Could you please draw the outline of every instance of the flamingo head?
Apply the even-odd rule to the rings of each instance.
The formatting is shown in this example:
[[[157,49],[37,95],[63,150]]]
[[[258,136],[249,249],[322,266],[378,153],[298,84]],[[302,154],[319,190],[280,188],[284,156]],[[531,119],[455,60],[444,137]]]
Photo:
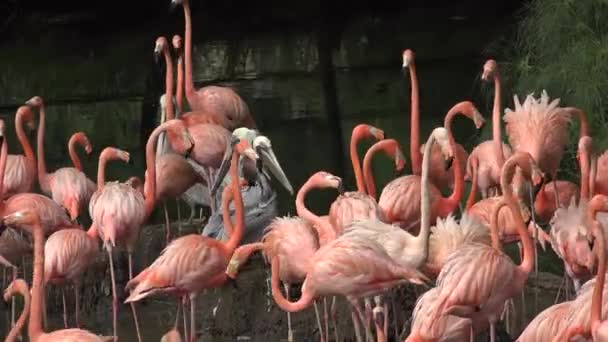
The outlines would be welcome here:
[[[174,35],[172,38],[172,45],[175,50],[177,50],[181,49],[183,45],[183,41],[180,35]]]
[[[6,128],[4,120],[0,119],[0,139],[3,139],[5,136],[5,130]]]
[[[185,125],[183,121],[178,119],[173,119],[167,121],[156,129],[167,130],[167,135],[171,144],[172,149],[178,154],[182,155],[189,156],[193,149],[195,144],[193,139]]]
[[[170,4],[170,8],[171,10],[175,9],[178,5],[183,5],[184,1],[185,0],[171,0]]]
[[[41,97],[39,96],[34,96],[25,102],[25,103],[28,107],[35,108],[39,108],[43,105],[43,101]]]
[[[473,109],[472,118],[476,127],[476,129],[479,129],[484,125],[485,121],[484,117],[482,115],[478,110],[477,108],[473,106]]]
[[[156,39],[155,45],[154,52],[155,61],[158,63],[164,51],[168,48],[168,44],[167,39],[163,36],[161,36]]]
[[[251,146],[251,145],[247,139],[240,139],[238,143],[234,146],[238,154],[244,156],[257,163],[257,161],[259,157],[257,153]]]
[[[482,80],[486,81],[490,81],[496,71],[496,69],[497,65],[495,60],[494,59],[490,59],[485,62],[485,63],[483,67],[482,77]]]
[[[2,221],[3,221],[4,225],[16,227],[21,226],[39,226],[40,222],[40,218],[38,214],[35,210],[31,210],[25,209],[26,210],[17,211],[3,217]]]
[[[344,193],[344,189],[342,179],[328,172],[324,171],[319,171],[311,176],[308,182],[313,182],[316,188],[334,188],[338,190],[341,194]]]
[[[113,147],[106,147],[101,153],[99,159],[112,160],[120,159],[126,163],[130,163],[130,156],[129,152]]]
[[[414,53],[411,49],[407,49],[403,51],[402,55],[402,59],[403,63],[402,64],[402,68],[407,70],[408,69],[410,65],[414,63],[415,54]]]

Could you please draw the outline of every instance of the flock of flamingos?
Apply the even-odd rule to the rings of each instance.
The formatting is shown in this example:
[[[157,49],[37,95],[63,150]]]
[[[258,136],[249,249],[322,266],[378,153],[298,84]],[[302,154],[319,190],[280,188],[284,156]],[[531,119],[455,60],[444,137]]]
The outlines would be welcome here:
[[[161,339],[171,341],[196,340],[196,297],[205,290],[224,286],[255,251],[261,251],[270,263],[272,296],[277,305],[288,314],[289,340],[293,340],[290,314],[315,306],[320,341],[329,341],[331,324],[335,340],[340,340],[333,310],[337,296],[346,298],[351,307],[353,328],[357,341],[388,340],[390,315],[395,307],[390,293],[397,287],[411,283],[425,286],[412,314],[409,341],[468,341],[487,329],[494,342],[496,325],[511,300],[522,292],[537,263],[537,242],[544,249],[548,242],[564,263],[568,283],[572,280],[576,295],[539,313],[522,332],[517,341],[569,341],[583,338],[608,342],[608,323],[602,321],[606,265],[604,228],[608,222],[608,155],[594,151],[585,112],[573,107],[561,107],[543,91],[539,98],[530,93],[522,103],[514,96],[514,109],[505,109],[503,119],[509,144],[504,144],[501,134],[501,84],[496,62],[489,59],[483,66],[482,79],[495,84],[492,118],[493,138],[479,144],[469,153],[453,139],[451,123],[458,113],[470,119],[479,130],[485,119],[469,100],[455,104],[446,115],[443,127],[435,128],[422,146],[419,137],[419,94],[414,54],[410,49],[403,52],[403,68],[409,70],[411,85],[411,114],[410,159],[412,174],[392,179],[377,196],[371,160],[379,151],[394,160],[397,171],[407,163],[397,140],[384,138],[383,130],[363,123],[353,128],[350,152],[358,189],[346,193],[341,178],[324,171],[315,172],[296,194],[297,216],[273,218],[258,243],[240,244],[248,228],[241,190],[253,185],[279,164],[265,165],[271,141],[260,135],[244,101],[230,88],[212,86],[194,89],[192,78],[191,44],[192,28],[188,0],[172,0],[183,7],[186,22],[184,52],[178,35],[169,43],[164,37],[157,39],[154,52],[166,60],[165,120],[151,134],[146,145],[146,170],[144,180],[134,177],[125,182],[105,181],[104,172],[108,160],[129,161],[129,153],[109,146],[100,153],[96,184],[84,174],[75,147],[80,144],[90,154],[92,146],[83,132],[74,133],[68,145],[73,164],[48,173],[44,158],[45,109],[42,97],[34,96],[15,113],[15,127],[24,155],[8,154],[5,123],[0,120],[0,219],[0,263],[13,270],[13,279],[4,292],[6,302],[19,293],[24,299],[24,308],[5,340],[16,341],[29,316],[28,335],[30,341],[97,341],[118,339],[117,318],[118,302],[112,252],[117,247],[126,247],[129,257],[128,299],[138,337],[141,342],[135,303],[158,294],[173,295],[178,301],[175,326]],[[215,239],[195,233],[171,239],[156,261],[133,277],[132,258],[140,230],[160,200],[178,197],[196,183],[209,188],[211,210],[223,212],[227,239]],[[79,328],[79,294],[82,275],[101,251],[99,241],[108,254],[113,296],[113,337],[102,337],[80,328],[69,329],[64,297],[64,330],[45,333],[45,285],[74,283],[75,323]],[[557,179],[557,172],[569,140],[569,124],[574,117],[580,121],[577,157],[580,169],[580,184]],[[306,208],[304,199],[310,190],[333,188],[339,193],[326,216],[319,216]],[[32,291],[23,279],[18,279],[16,263],[33,249]],[[38,115],[36,156],[30,146],[23,126],[34,128],[34,114]],[[502,251],[503,244],[519,244],[519,265]],[[86,231],[76,221],[87,204],[93,223]],[[375,141],[361,162],[357,153],[357,143],[364,139]],[[289,299],[290,285],[302,284],[300,299]],[[174,102],[172,46],[177,58],[177,83]],[[317,304],[321,298],[326,309],[330,298],[330,313],[322,321]],[[464,207],[460,206],[467,180],[472,186]],[[31,192],[36,181],[47,196]],[[536,224],[537,220],[548,223],[548,232]],[[191,112],[184,113],[183,94]],[[183,328],[180,333],[179,313],[183,311]],[[190,323],[186,318],[186,305],[190,305]]]

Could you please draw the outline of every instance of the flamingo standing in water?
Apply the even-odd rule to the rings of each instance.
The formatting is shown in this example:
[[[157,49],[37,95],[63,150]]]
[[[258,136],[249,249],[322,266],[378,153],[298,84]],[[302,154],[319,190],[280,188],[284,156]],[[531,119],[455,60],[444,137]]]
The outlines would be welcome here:
[[[232,254],[240,242],[243,232],[243,206],[238,177],[237,165],[239,157],[243,155],[254,160],[259,158],[246,140],[242,140],[235,144],[236,153],[233,153],[231,164],[232,190],[236,211],[236,225],[228,241],[224,242],[194,234],[183,236],[172,241],[152,264],[141,272],[127,284],[130,294],[125,303],[132,303],[157,293],[172,293],[182,297],[186,295],[190,296],[191,324],[189,341],[194,341],[196,332],[195,311],[196,298],[199,292],[208,288],[220,287],[226,282],[227,278],[225,271]],[[224,192],[225,224],[230,225],[229,218],[227,214],[228,202],[230,200],[228,188]]]
[[[483,198],[488,197],[488,190],[494,187],[499,187],[501,170],[505,160],[511,156],[512,152],[510,146],[502,142],[501,127],[501,91],[500,76],[496,61],[492,59],[488,59],[483,66],[482,80],[489,81],[493,79],[494,83],[494,95],[492,115],[492,140],[485,141],[477,145],[470,154],[470,158],[466,167],[466,174],[465,179],[469,180],[472,179],[472,167],[471,163],[472,157],[478,163],[477,170],[477,187],[471,189],[475,192],[479,189]]]
[[[35,210],[26,210],[15,212],[3,218],[4,224],[21,227],[28,226],[30,231],[33,231],[34,241],[34,268],[31,295],[31,305],[29,302],[28,290],[25,282],[18,281],[9,287],[9,291],[4,294],[5,299],[12,296],[16,291],[23,295],[26,301],[23,312],[19,320],[19,324],[15,325],[9,336],[16,336],[22,328],[29,313],[29,319],[28,334],[29,340],[33,342],[40,341],[50,342],[53,341],[71,341],[94,342],[107,341],[108,337],[102,337],[95,335],[88,331],[80,329],[69,329],[59,330],[49,333],[44,333],[42,325],[42,311],[44,299],[44,266],[45,261],[44,248],[44,233],[40,219]]]
[[[43,192],[51,196],[55,202],[65,208],[69,212],[71,220],[75,221],[78,217],[81,209],[86,206],[96,187],[94,183],[81,171],[82,167],[78,158],[73,149],[69,147],[70,155],[74,161],[74,155],[78,161],[74,162],[74,167],[66,167],[60,168],[49,174],[46,166],[44,148],[45,124],[45,112],[42,97],[35,96],[26,102],[28,106],[39,110],[39,118],[37,138],[37,161],[38,181]],[[87,153],[91,153],[91,148],[87,137],[81,132],[77,132],[74,140],[70,139],[70,141],[78,142],[81,141],[85,147],[89,146]]]
[[[395,179],[388,183],[383,189],[379,199],[378,204],[388,221],[399,225],[407,230],[416,230],[420,225],[420,215],[421,211],[419,199],[421,195],[421,177],[416,175],[407,175]],[[453,211],[458,205],[464,189],[464,181],[460,166],[453,168],[454,173],[455,185],[451,195],[447,198],[443,198],[438,188],[432,184],[430,188],[431,208],[431,215],[430,220],[433,224],[437,217],[445,217]],[[451,121],[456,114],[461,113],[473,120],[475,122],[483,122],[481,115],[470,101],[463,101],[453,106],[446,115],[444,124],[450,137],[450,141],[453,141],[453,137],[450,131]],[[464,163],[458,154],[453,154],[456,164]]]
[[[129,185],[118,182],[112,182],[105,184],[105,165],[108,159],[121,159],[128,162],[129,158],[129,153],[114,148],[105,150],[100,157],[98,176],[98,189],[91,198],[89,205],[89,212],[98,233],[103,242],[109,256],[113,298],[113,329],[115,338],[117,338],[117,315],[118,303],[114,273],[112,251],[117,244],[124,244],[127,250],[129,262],[129,278],[132,279],[132,257],[141,226],[145,220],[153,212],[156,196],[156,157],[154,149],[160,133],[165,131],[169,134],[173,134],[182,139],[171,142],[172,147],[176,152],[187,154],[192,148],[192,140],[186,128],[180,120],[169,120],[155,129],[148,139],[146,146],[146,178],[144,186],[144,195]],[[135,308],[133,304],[131,306],[137,330],[138,339],[141,341]]]
[[[444,315],[450,314],[466,318],[472,318],[474,323],[489,322],[491,327],[491,340],[495,339],[494,324],[502,311],[505,301],[521,292],[534,265],[534,253],[533,244],[520,213],[520,209],[514,196],[510,185],[516,165],[523,169],[532,176],[534,183],[539,183],[542,177],[531,156],[527,153],[517,151],[504,163],[501,179],[501,185],[503,197],[516,219],[517,227],[523,247],[523,257],[522,264],[518,266],[506,255],[500,251],[488,246],[480,244],[469,244],[452,253],[441,270],[437,280],[438,296],[438,305],[429,322],[435,321]],[[504,279],[512,279],[505,283]]]
[[[15,124],[16,134],[24,153],[23,155],[8,154],[6,173],[3,186],[4,192],[1,199],[6,199],[16,194],[31,192],[36,176],[36,159],[33,150],[22,125],[27,124],[30,129],[34,128],[33,114],[30,108],[26,106],[22,106],[17,109],[15,116]]]

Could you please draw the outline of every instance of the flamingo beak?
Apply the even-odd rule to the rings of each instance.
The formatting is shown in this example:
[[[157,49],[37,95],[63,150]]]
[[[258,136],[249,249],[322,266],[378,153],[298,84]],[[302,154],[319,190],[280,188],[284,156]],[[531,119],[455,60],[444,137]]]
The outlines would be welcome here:
[[[174,9],[181,3],[177,0],[172,0],[170,3],[169,7],[170,11],[176,10]]]
[[[261,157],[258,161],[259,163],[264,169],[268,169],[287,191],[293,196],[294,191],[292,186],[290,182],[282,168],[275,154],[271,147],[261,145],[256,148],[257,154]]]
[[[450,169],[453,163],[454,158],[455,157],[451,156],[449,158],[445,160],[445,162],[444,166],[446,171]]]
[[[343,195],[345,193],[345,189],[344,185],[342,181],[342,179],[338,179],[338,184],[337,189],[340,195]]]

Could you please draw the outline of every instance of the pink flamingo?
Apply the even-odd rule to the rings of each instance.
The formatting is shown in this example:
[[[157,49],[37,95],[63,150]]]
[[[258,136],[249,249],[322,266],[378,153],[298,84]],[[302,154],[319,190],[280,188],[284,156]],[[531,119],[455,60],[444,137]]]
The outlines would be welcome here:
[[[300,188],[300,189],[296,195],[295,203],[297,215],[313,225],[318,234],[320,245],[322,246],[335,239],[338,235],[338,233],[330,222],[328,216],[324,216],[320,217],[309,210],[305,204],[305,199],[308,193],[314,189],[321,189],[331,187],[336,187],[339,192],[343,192],[343,186],[340,178],[323,171],[319,171],[311,176]]]
[[[565,341],[570,341],[571,338],[577,335],[582,335],[585,337],[589,337],[592,325],[593,318],[590,319],[590,311],[595,309],[597,304],[597,319],[596,324],[599,323],[599,319],[602,315],[600,308],[603,301],[601,297],[597,301],[595,295],[601,295],[601,288],[604,288],[603,283],[598,285],[602,279],[606,269],[602,269],[602,258],[600,256],[599,260],[598,276],[585,283],[579,291],[576,299],[553,305],[540,314],[527,326],[517,340],[523,342],[540,340],[537,337],[546,337],[542,340]],[[598,229],[597,223],[594,219],[595,213],[600,210],[604,211],[608,210],[605,196],[599,195],[590,200],[586,212],[591,223],[592,229],[596,239],[603,233],[602,229]],[[604,252],[604,241],[602,237],[595,246],[599,256]]]
[[[512,152],[510,147],[502,142],[501,129],[501,91],[500,76],[496,61],[492,59],[488,59],[483,66],[482,80],[487,81],[494,80],[494,95],[492,115],[492,140],[485,141],[477,145],[470,154],[469,162],[467,163],[465,180],[472,179],[472,171],[471,158],[475,158],[477,164],[478,182],[476,187],[472,189],[481,191],[482,198],[488,197],[488,189],[499,186],[501,170],[505,160],[511,156]]]
[[[509,185],[513,177],[516,165],[523,169],[525,173],[533,176],[534,183],[538,183],[543,174],[538,170],[531,156],[527,153],[517,151],[504,163],[501,179],[501,185],[503,197],[516,219],[517,227],[523,247],[523,257],[521,265],[516,266],[510,258],[500,251],[492,247],[480,244],[471,244],[464,246],[451,254],[438,276],[437,285],[439,289],[437,310],[430,317],[431,321],[436,320],[446,314],[450,314],[471,319],[478,322],[485,321],[490,323],[492,342],[495,338],[494,324],[502,311],[505,301],[511,298],[522,290],[534,265],[534,251],[532,242],[520,213],[520,209]],[[512,279],[505,283],[504,279]]]
[[[166,243],[170,242],[170,221],[168,213],[167,206],[165,201],[170,198],[176,198],[182,194],[192,186],[198,182],[204,182],[201,176],[195,171],[190,163],[181,155],[168,151],[158,151],[157,147],[158,156],[156,162],[156,185],[157,183],[156,198],[157,201],[163,201],[163,206],[165,218],[166,238]],[[166,101],[162,107],[166,112],[166,117],[168,121],[175,117],[175,113],[173,103],[173,67],[168,45],[166,38],[161,36],[157,38],[154,52],[156,56],[163,55],[165,60],[166,70],[166,92],[164,98],[160,99]]]
[[[17,137],[23,149],[24,155],[16,155],[12,154],[8,155],[6,170],[3,187],[4,191],[2,199],[6,199],[15,194],[31,192],[36,176],[36,159],[30,143],[23,128],[23,124],[27,124],[30,129],[34,128],[33,114],[30,108],[26,106],[22,106],[17,109],[15,116],[15,127]]]
[[[581,282],[591,277],[591,273],[594,267],[594,259],[589,244],[590,240],[589,231],[586,218],[586,212],[589,199],[589,170],[590,156],[592,145],[592,140],[589,136],[585,136],[579,140],[578,148],[579,160],[581,172],[581,187],[580,200],[578,204],[571,200],[570,204],[566,207],[558,208],[550,222],[551,227],[550,231],[552,246],[557,255],[564,261],[564,266],[566,274],[571,278],[577,291],[580,287]]]
[[[383,219],[382,214],[375,199],[367,194],[364,181],[357,149],[358,142],[363,138],[374,138],[381,141],[384,137],[384,132],[372,126],[365,124],[360,124],[355,127],[352,132],[350,148],[350,154],[357,185],[357,191],[343,193],[331,204],[329,212],[329,219],[331,223],[338,235],[341,233],[345,226],[349,224],[355,220],[371,218],[378,218]]]
[[[608,151],[604,151],[597,159],[597,170],[596,175],[593,179],[595,184],[595,193],[603,194],[608,196]]]
[[[182,297],[188,294],[190,298],[191,322],[191,332],[189,340],[194,342],[196,329],[195,316],[195,304],[198,293],[205,289],[223,286],[227,279],[225,271],[229,261],[242,237],[244,225],[243,204],[239,184],[237,165],[240,155],[255,160],[259,157],[251,148],[247,140],[243,139],[234,146],[235,152],[232,157],[230,171],[232,182],[232,195],[234,199],[236,226],[233,230],[228,241],[224,242],[194,234],[186,235],[171,241],[156,260],[128,283],[126,287],[132,291],[124,303],[132,303],[157,293],[172,293]],[[224,203],[223,207],[227,209],[230,200],[229,191],[225,191],[223,198]],[[231,226],[230,217],[225,210],[224,215],[224,226]]]
[[[111,182],[105,185],[105,167],[107,160],[118,159],[128,162],[129,153],[113,148],[106,149],[100,156],[97,185],[98,189],[91,198],[89,205],[89,212],[98,233],[101,238],[108,253],[109,257],[113,295],[113,328],[115,339],[117,336],[117,315],[118,303],[114,273],[112,251],[117,244],[125,244],[129,258],[129,278],[132,279],[132,257],[141,225],[154,209],[156,194],[156,160],[154,148],[161,132],[166,132],[182,138],[179,144],[172,144],[177,153],[188,153],[192,148],[192,141],[185,126],[178,120],[169,120],[156,128],[149,137],[146,146],[146,180],[144,186],[144,195],[129,185],[117,182]],[[140,336],[135,308],[133,304],[131,305],[139,340]]]
[[[44,297],[44,268],[45,258],[43,249],[45,239],[40,217],[37,215],[35,210],[23,210],[11,214],[3,218],[4,224],[21,227],[28,226],[29,230],[33,231],[34,241],[34,268],[31,295],[31,305],[29,302],[29,292],[24,282],[14,283],[5,294],[5,299],[11,296],[18,291],[23,295],[26,301],[23,312],[19,320],[20,324],[16,325],[8,336],[16,336],[23,326],[27,315],[30,314],[28,330],[28,334],[29,340],[34,342],[39,341],[51,342],[52,341],[80,341],[84,342],[93,341],[107,341],[107,338],[103,338],[85,330],[79,329],[69,329],[59,330],[49,333],[44,333],[42,325],[42,312]]]
[[[85,271],[94,261],[99,252],[98,237],[97,232],[95,227],[91,227],[87,232],[77,228],[60,230],[50,235],[46,242],[44,247],[45,261],[44,265],[45,273],[44,280],[46,284],[50,283],[58,285],[64,285],[69,282],[73,282],[75,301],[75,317],[76,327],[80,327],[80,317],[79,313],[80,299],[80,288],[82,277]],[[67,329],[68,321],[64,288],[62,287],[62,296],[64,325]]]
[[[595,196],[590,200],[586,209],[586,217],[595,241],[594,251],[598,260],[598,267],[596,277],[586,282],[580,290],[576,299],[571,302],[569,313],[565,319],[569,326],[567,329],[562,330],[560,334],[556,334],[554,341],[568,341],[576,335],[581,335],[586,338],[591,337],[593,341],[608,341],[608,330],[605,322],[602,322],[602,318],[607,312],[603,294],[606,291],[605,280],[606,269],[605,234],[604,228],[598,222],[604,223],[604,220],[596,216],[596,213],[608,211],[608,197],[600,194]]]
[[[171,3],[174,6],[181,4],[184,10],[185,26],[185,95],[192,112],[184,114],[182,118],[187,121],[189,116],[193,116],[192,121],[201,120],[196,117],[215,116],[214,121],[221,120],[230,131],[242,126],[250,128],[256,128],[255,123],[250,113],[247,105],[239,95],[235,91],[227,87],[213,86],[207,86],[197,90],[194,88],[192,64],[192,26],[189,0],[172,0]]]
[[[244,245],[236,249],[230,261],[226,272],[228,276],[234,279],[239,267],[254,251],[262,250],[267,260],[278,257],[281,271],[279,277],[283,283],[286,296],[288,299],[290,285],[300,283],[305,279],[307,271],[310,267],[310,262],[314,254],[319,248],[318,236],[311,224],[299,217],[276,217],[268,227],[262,242]],[[293,333],[291,327],[291,313],[287,311],[288,333],[288,341],[293,341]],[[323,329],[320,321],[318,309],[315,302],[315,311],[322,341],[323,339]],[[331,182],[335,185],[340,184],[334,179],[329,178],[327,182]]]
[[[76,151],[76,146],[77,144],[82,146],[87,154],[90,155],[92,152],[92,146],[88,138],[84,132],[75,132],[70,138],[68,142],[68,151],[74,167],[76,169],[79,171],[83,171],[82,164],[78,155]]]
[[[417,301],[412,317],[411,332],[404,342],[429,341],[464,341],[472,339],[475,328],[482,329],[485,322],[475,322],[468,318],[464,318],[452,315],[441,315],[438,320],[432,321],[427,318],[438,310],[440,289],[436,287],[423,294]],[[486,227],[481,225],[465,214],[460,222],[461,228],[450,215],[446,220],[445,225],[441,229],[439,224],[444,222],[438,219],[438,230],[434,230],[431,239],[435,238],[444,251],[437,256],[437,260],[426,264],[436,265],[437,270],[441,270],[451,254],[466,244],[475,244],[490,245],[490,236]],[[498,236],[497,220],[499,212],[506,203],[503,199],[492,213],[492,219],[490,228],[492,249],[500,250],[501,246]],[[477,233],[479,238],[466,238],[467,234],[459,233],[463,228],[473,234]],[[466,229],[475,226],[479,228]]]
[[[559,99],[555,99],[549,103],[547,92],[543,90],[539,99],[535,99],[532,93],[521,104],[516,94],[514,98],[515,109],[505,109],[505,114],[503,118],[506,124],[506,130],[510,143],[514,150],[523,151],[530,153],[542,171],[555,179],[568,139],[568,124],[573,116],[577,116],[580,122],[579,139],[588,135],[588,123],[585,113],[574,107],[559,107]],[[560,207],[557,186],[554,182],[554,190],[556,207]]]
[[[392,139],[385,139],[377,142],[369,148],[365,155],[363,165],[363,177],[366,185],[367,193],[373,198],[377,197],[375,182],[372,173],[372,160],[376,153],[381,151],[394,160],[395,166],[395,172],[400,172],[405,166],[406,161],[400,146],[396,140]]]
[[[575,202],[578,202],[580,191],[578,185],[572,182],[563,180],[557,180],[543,184],[543,185],[536,196],[534,204],[534,209],[538,218],[545,222],[550,221],[557,209],[555,205],[555,188],[557,188],[558,203],[569,204],[573,198]]]
[[[419,140],[420,113],[419,104],[419,91],[418,82],[415,64],[415,53],[410,49],[405,49],[402,54],[402,60],[403,62],[402,66],[403,70],[409,70],[411,87],[411,91],[410,130],[410,153],[412,172],[413,175],[421,175],[422,157]]]
[[[94,183],[81,171],[82,167],[78,158],[73,148],[69,149],[72,159],[76,158],[75,167],[67,167],[60,168],[49,174],[46,166],[44,148],[45,124],[45,112],[42,97],[35,96],[26,102],[28,106],[39,109],[39,118],[37,138],[37,161],[38,181],[42,191],[46,194],[51,196],[55,202],[68,210],[71,220],[75,221],[79,215],[80,209],[86,206],[96,187]],[[82,141],[85,147],[89,146],[87,153],[91,153],[91,148],[87,138],[82,132],[77,132],[74,139],[69,140],[75,142]],[[76,166],[80,166],[80,170],[76,168]]]
[[[399,225],[407,230],[416,229],[420,224],[420,216],[421,210],[420,206],[421,182],[421,177],[416,175],[407,175],[395,179],[388,183],[383,189],[379,199],[378,204],[388,221]],[[455,209],[458,205],[464,189],[464,182],[460,166],[463,161],[458,154],[454,154],[455,162],[459,166],[453,169],[455,174],[455,185],[451,195],[445,199],[434,185],[430,186],[431,210],[430,222],[434,223],[437,217],[445,217]],[[453,106],[449,111],[445,118],[444,126],[447,130],[451,146],[453,141],[453,137],[450,130],[452,118],[458,113],[461,113],[473,120],[474,122],[483,121],[483,119],[473,104],[469,101],[464,101]]]

